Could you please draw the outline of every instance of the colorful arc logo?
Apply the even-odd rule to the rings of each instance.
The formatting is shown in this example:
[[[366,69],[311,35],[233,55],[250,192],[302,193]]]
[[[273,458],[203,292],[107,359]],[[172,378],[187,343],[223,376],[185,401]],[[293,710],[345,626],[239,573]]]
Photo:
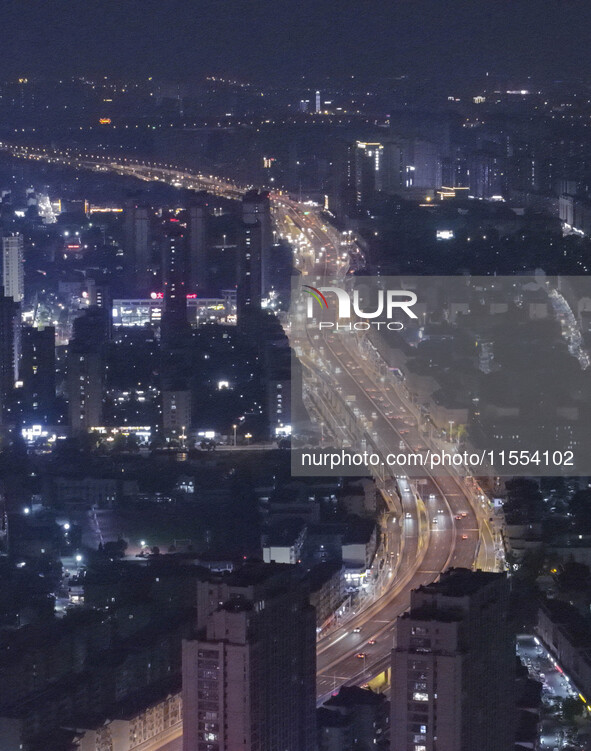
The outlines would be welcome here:
[[[305,292],[313,297],[319,303],[321,307],[328,309],[328,304],[326,299],[322,292],[316,288],[312,287],[308,285],[302,285]]]

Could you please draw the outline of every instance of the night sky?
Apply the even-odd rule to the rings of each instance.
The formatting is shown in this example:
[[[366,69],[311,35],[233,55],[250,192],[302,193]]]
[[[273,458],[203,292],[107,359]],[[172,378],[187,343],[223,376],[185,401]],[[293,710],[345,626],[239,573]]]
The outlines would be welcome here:
[[[0,7],[0,78],[28,74],[106,74],[198,79],[211,73],[264,82],[291,80],[302,75],[319,78],[324,74],[341,77],[356,75],[379,78],[402,74],[454,76],[487,70],[504,75],[539,75],[556,79],[580,73],[585,77],[591,70],[591,0],[361,0],[250,0],[25,0],[2,0]]]

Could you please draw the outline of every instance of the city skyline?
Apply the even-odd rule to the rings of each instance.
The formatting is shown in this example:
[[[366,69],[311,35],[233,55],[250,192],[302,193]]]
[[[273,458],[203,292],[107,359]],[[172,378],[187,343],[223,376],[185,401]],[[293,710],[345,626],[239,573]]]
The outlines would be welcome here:
[[[394,3],[145,0],[21,3],[7,1],[0,10],[0,751],[506,751],[591,751],[591,475],[591,115],[588,1],[400,0]]]

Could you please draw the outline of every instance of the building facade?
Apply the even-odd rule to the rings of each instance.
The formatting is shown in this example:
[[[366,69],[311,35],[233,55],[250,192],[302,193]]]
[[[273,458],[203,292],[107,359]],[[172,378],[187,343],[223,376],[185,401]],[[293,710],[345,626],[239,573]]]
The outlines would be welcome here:
[[[0,292],[0,420],[8,418],[6,413],[7,403],[19,374],[20,346],[21,341],[20,334],[21,330],[20,321],[20,305],[10,297],[5,296]]]
[[[68,355],[68,369],[67,380],[70,428],[73,435],[88,432],[90,428],[102,425],[102,412],[103,359],[101,351],[80,346],[73,340]]]
[[[231,574],[198,584],[197,638],[183,643],[183,696],[184,718],[183,751],[315,751],[315,612],[308,602],[307,587],[296,580],[294,567],[256,563]]]
[[[509,590],[506,575],[461,569],[450,569],[436,582],[412,591],[410,611],[398,618],[392,661],[392,681],[391,750],[398,751],[509,751],[514,748],[514,696],[515,642],[508,623],[508,606]]]
[[[2,263],[3,285],[4,295],[8,297],[12,297],[14,301],[20,303],[24,298],[24,245],[23,236],[18,233],[13,233],[2,238]]]

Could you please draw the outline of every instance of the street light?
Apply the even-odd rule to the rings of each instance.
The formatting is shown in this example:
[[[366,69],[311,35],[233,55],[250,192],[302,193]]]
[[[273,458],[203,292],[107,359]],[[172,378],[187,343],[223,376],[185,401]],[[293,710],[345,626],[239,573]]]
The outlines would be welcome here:
[[[237,425],[235,424],[232,425],[233,431],[233,445],[236,446],[237,444]]]
[[[245,434],[245,438],[248,444],[250,443],[250,438],[251,440],[252,436],[250,433],[246,433],[248,434]]]
[[[453,442],[453,428],[454,422],[453,420],[449,420],[450,432],[449,434],[450,438],[450,442]]]

